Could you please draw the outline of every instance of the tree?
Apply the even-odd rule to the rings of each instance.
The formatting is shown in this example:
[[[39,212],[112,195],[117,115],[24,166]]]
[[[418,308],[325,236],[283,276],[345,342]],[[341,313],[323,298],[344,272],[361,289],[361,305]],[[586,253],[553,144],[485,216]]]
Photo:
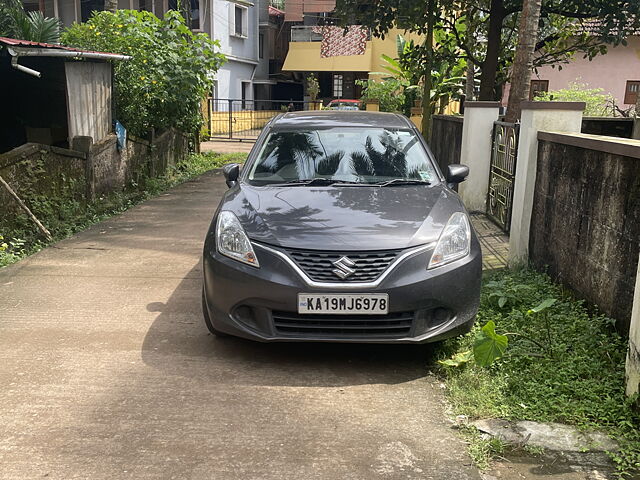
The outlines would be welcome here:
[[[532,70],[532,64],[536,41],[542,0],[524,0],[522,12],[520,16],[520,22],[518,34],[518,41],[511,77],[511,84],[505,120],[507,122],[514,122],[520,118],[521,108],[521,102],[525,100],[528,94]]]
[[[465,101],[472,101],[475,93],[475,64],[471,61],[467,60],[466,64],[465,87]],[[467,48],[473,51],[475,38],[475,26],[473,21],[469,21],[466,26],[467,30]],[[476,15],[476,11],[475,7],[468,7],[466,14],[468,19],[473,19]]]
[[[338,0],[336,4],[336,12],[344,23],[357,23],[368,26],[372,29],[374,35],[384,38],[388,31],[396,25],[406,30],[425,35],[424,51],[425,71],[431,72],[433,64],[433,40],[434,30],[440,18],[440,0],[424,0],[420,1],[404,0]],[[428,101],[423,101],[422,134],[428,139],[431,127],[432,104]],[[425,75],[423,86],[423,99],[429,99],[432,85],[432,79],[430,75]]]
[[[606,52],[606,44],[618,45],[625,42],[625,38],[640,29],[640,2],[635,0],[543,0],[541,7],[541,17],[547,25],[560,22],[561,28],[552,29],[547,35],[540,33],[534,50],[542,52],[537,65],[561,63],[575,52],[582,51],[591,59],[597,54]],[[505,22],[522,11],[523,0],[490,0],[489,8],[483,7],[484,0],[462,0],[468,5],[476,6],[489,17],[489,25],[486,35],[487,43],[485,58],[475,62],[481,69],[480,100],[491,100],[500,99],[495,87],[499,70]],[[460,46],[469,53],[463,42]]]
[[[116,13],[106,12],[96,12],[87,22],[73,25],[66,30],[62,37],[62,44],[85,49],[130,55],[132,60],[114,63],[114,92],[117,119],[132,133],[139,136],[146,136],[151,129],[163,130],[173,126],[187,133],[198,133],[202,124],[201,100],[210,92],[213,75],[226,58],[216,51],[220,45],[205,33],[193,33],[178,12],[169,10],[162,20],[147,11],[117,10]]]
[[[437,18],[436,0],[428,0],[426,12],[427,18],[427,29],[425,43],[425,72],[422,108],[422,122],[421,127],[422,135],[429,141],[431,137],[432,121],[432,117],[434,110],[431,102],[429,101],[433,84],[433,78],[431,74],[434,62],[433,55],[434,54],[433,43],[434,30]]]
[[[499,100],[503,79],[502,72],[508,72],[513,54],[514,33],[517,29],[517,18],[522,9],[523,0],[337,0],[336,13],[346,23],[359,23],[371,27],[375,35],[383,36],[394,26],[428,36],[429,18],[436,18],[455,35],[457,48],[480,69],[480,100]],[[541,28],[535,48],[536,52],[541,52],[534,60],[533,66],[566,62],[575,51],[581,51],[590,58],[607,50],[604,45],[624,43],[627,36],[640,28],[640,3],[636,0],[543,0],[541,8]],[[479,28],[473,29],[474,39],[470,40],[464,27],[471,17],[466,18],[470,8],[474,8],[478,14],[473,20]],[[479,43],[479,37],[487,40]]]
[[[320,91],[320,86],[315,74],[312,73],[307,76],[306,82],[307,80],[307,93],[310,97],[312,102],[315,102]]]
[[[0,0],[0,36],[45,43],[58,43],[61,29],[61,24],[59,20],[55,18],[45,17],[40,11],[25,12],[21,2],[18,0]]]

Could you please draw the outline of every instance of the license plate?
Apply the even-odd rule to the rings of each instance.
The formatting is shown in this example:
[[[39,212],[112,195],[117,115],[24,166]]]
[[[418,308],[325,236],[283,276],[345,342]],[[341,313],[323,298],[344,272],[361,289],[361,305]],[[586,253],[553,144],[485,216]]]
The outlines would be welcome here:
[[[308,294],[302,293],[298,295],[298,313],[305,314],[309,313],[322,314],[370,314],[383,315],[388,313],[389,303],[387,294]]]

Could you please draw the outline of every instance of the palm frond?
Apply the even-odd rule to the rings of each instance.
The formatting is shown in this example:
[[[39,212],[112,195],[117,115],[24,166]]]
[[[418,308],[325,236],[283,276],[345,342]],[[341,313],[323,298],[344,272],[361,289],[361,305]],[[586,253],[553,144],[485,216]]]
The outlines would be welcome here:
[[[28,21],[30,28],[30,38],[24,38],[27,40],[45,43],[58,43],[59,41],[61,28],[61,23],[57,18],[45,17],[41,11],[33,11],[28,13]]]
[[[353,169],[358,176],[373,175],[375,174],[374,168],[372,163],[369,157],[366,153],[362,152],[351,152],[351,161]]]
[[[338,151],[333,153],[322,158],[317,164],[316,169],[317,174],[324,176],[331,176],[335,175],[339,167],[341,162],[344,155],[344,151]]]
[[[5,36],[25,40],[46,43],[58,43],[61,29],[61,23],[57,18],[46,17],[39,11],[25,12],[20,1],[12,0],[0,0],[0,36]]]

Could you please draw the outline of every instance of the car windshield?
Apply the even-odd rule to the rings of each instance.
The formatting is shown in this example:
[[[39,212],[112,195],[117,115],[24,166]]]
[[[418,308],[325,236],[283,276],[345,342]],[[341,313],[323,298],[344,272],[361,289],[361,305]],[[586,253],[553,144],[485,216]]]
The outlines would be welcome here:
[[[348,184],[369,184],[401,185],[405,179],[409,183],[432,183],[438,180],[436,172],[424,148],[416,134],[410,130],[377,128],[337,127],[322,129],[286,131],[275,131],[270,133],[260,151],[259,155],[250,168],[248,176],[249,183],[253,185],[284,184],[320,179],[325,183]],[[320,185],[317,181],[307,185]]]
[[[328,108],[334,110],[359,110],[359,107],[357,102],[339,102],[333,101],[329,103]]]

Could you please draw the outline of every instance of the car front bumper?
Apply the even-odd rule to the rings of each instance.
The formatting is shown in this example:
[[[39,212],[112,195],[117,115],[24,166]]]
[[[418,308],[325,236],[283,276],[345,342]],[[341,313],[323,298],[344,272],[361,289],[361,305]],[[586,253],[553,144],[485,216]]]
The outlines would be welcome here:
[[[205,308],[215,329],[231,335],[264,342],[294,342],[299,341],[383,343],[424,343],[438,341],[469,330],[478,310],[482,269],[480,246],[474,234],[470,254],[462,259],[430,270],[426,268],[435,245],[427,247],[392,266],[377,285],[359,288],[337,282],[329,286],[319,286],[305,277],[283,258],[284,251],[280,248],[253,243],[261,268],[256,268],[233,260],[216,252],[214,242],[206,241],[203,259]],[[370,315],[298,315],[298,293],[312,294],[333,293],[386,293],[389,297],[389,312],[388,316]],[[281,327],[283,319],[300,325],[300,329],[285,329]],[[376,321],[394,327],[386,330]],[[409,325],[405,329],[395,325]]]

